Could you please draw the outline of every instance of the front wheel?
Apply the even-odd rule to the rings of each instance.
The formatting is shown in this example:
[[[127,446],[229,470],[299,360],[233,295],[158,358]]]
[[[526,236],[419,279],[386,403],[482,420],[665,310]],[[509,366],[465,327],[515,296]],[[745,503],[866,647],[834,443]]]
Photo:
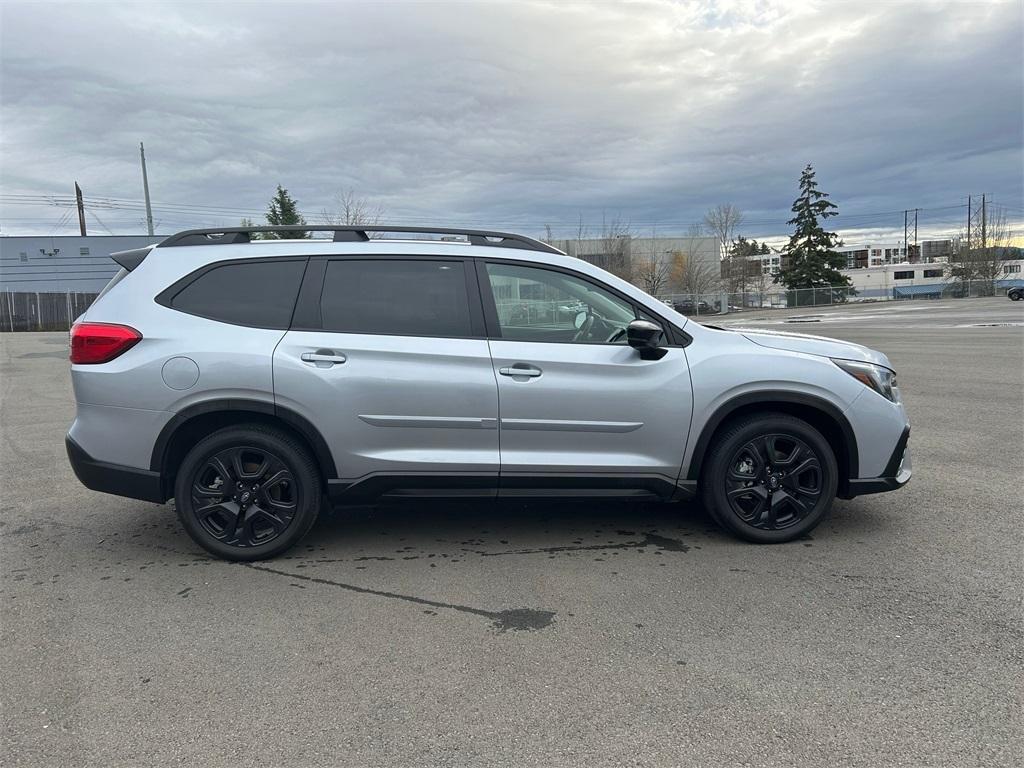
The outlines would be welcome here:
[[[176,509],[183,526],[197,544],[213,554],[224,559],[248,561],[264,559],[280,554],[298,542],[313,525],[319,512],[321,495],[318,468],[306,449],[290,435],[274,428],[253,424],[220,429],[203,439],[187,454],[178,471],[175,486]]]
[[[1024,298],[1024,293],[1018,291],[1014,291],[1009,294],[1011,301],[1017,301]]]
[[[706,460],[702,480],[704,504],[712,516],[723,528],[749,541],[760,543],[779,543],[793,540],[807,533],[818,525],[830,510],[838,486],[838,467],[833,451],[822,435],[807,422],[787,414],[778,413],[747,417],[729,426],[716,439]]]

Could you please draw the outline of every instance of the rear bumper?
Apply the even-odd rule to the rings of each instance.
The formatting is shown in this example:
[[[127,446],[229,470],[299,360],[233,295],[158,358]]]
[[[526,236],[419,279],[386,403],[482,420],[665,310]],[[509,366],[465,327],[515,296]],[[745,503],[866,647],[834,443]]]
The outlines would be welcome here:
[[[841,498],[850,499],[858,496],[896,490],[907,484],[912,477],[912,464],[909,446],[910,427],[908,425],[901,435],[882,475],[876,478],[852,479],[848,480],[848,491],[842,494]]]
[[[163,494],[160,473],[95,460],[68,435],[65,440],[69,460],[73,470],[79,481],[89,489],[105,493],[158,503],[164,503],[166,499]]]

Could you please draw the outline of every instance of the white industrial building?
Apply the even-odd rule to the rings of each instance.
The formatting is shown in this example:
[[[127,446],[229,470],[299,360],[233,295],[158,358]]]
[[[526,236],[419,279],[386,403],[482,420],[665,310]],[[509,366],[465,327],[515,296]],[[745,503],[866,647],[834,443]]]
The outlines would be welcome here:
[[[0,236],[0,292],[21,293],[98,293],[118,270],[118,266],[109,258],[110,253],[141,247],[159,242],[165,236],[157,235],[143,235],[107,236]]]

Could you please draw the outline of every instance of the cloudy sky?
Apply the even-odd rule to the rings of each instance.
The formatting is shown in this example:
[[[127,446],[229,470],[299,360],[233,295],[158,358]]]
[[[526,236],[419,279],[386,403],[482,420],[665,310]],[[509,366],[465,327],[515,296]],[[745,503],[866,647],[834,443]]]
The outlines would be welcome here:
[[[986,193],[1014,222],[1024,221],[1022,3],[795,0],[645,1],[640,2],[123,4],[5,3],[1,8],[0,233],[74,233],[78,222],[66,202],[76,179],[85,190],[90,231],[144,232],[137,144],[144,140],[158,231],[236,223],[243,214],[259,218],[278,182],[290,190],[311,222],[348,188],[384,207],[390,222],[508,227],[539,235],[549,223],[558,235],[573,232],[580,217],[593,228],[617,215],[641,232],[680,232],[713,204],[732,201],[747,213],[743,231],[751,237],[784,234],[801,167],[810,162],[842,213],[836,227],[880,235],[903,227],[903,209],[920,208],[921,232],[951,230],[965,218],[966,195]]]

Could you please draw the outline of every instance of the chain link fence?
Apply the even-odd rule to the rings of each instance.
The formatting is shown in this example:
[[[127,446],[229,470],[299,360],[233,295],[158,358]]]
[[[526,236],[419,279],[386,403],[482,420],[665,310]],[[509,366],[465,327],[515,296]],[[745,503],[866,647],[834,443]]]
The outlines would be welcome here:
[[[893,301],[930,300],[954,298],[978,298],[1004,295],[1009,288],[1024,285],[1024,280],[984,280],[890,286],[883,288],[815,288],[788,290],[778,288],[767,291],[724,292],[720,291],[697,294],[681,294],[659,295],[658,299],[685,315],[710,315],[744,311],[829,306]]]

